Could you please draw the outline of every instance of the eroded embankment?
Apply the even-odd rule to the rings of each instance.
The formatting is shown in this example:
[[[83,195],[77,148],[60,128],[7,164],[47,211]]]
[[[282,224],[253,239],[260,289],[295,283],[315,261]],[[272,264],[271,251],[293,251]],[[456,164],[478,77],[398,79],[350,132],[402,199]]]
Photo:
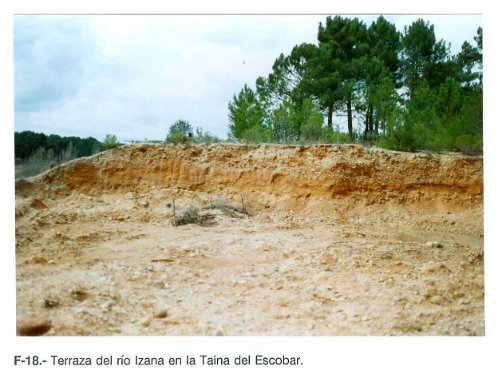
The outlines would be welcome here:
[[[241,193],[246,197],[253,210],[257,211],[267,208],[279,210],[330,210],[340,205],[350,206],[377,204],[398,204],[428,211],[467,208],[482,203],[483,185],[483,158],[457,155],[432,155],[424,153],[405,153],[365,148],[354,145],[284,146],[267,145],[251,146],[246,145],[174,146],[132,145],[102,153],[92,157],[79,159],[57,167],[34,178],[18,180],[16,184],[16,195],[20,197],[46,198],[57,199],[75,191],[90,195],[114,193],[163,191],[164,197],[181,196],[194,192],[198,195],[222,195],[234,198]]]
[[[449,335],[484,335],[484,296],[482,174],[482,158],[458,156],[399,153],[356,146],[245,146],[241,145],[175,146],[128,146],[64,164],[36,177],[16,181],[16,277],[17,331],[19,335]],[[179,226],[172,220],[192,207],[213,218],[209,228],[196,223]],[[241,206],[244,200],[251,215],[226,211]]]

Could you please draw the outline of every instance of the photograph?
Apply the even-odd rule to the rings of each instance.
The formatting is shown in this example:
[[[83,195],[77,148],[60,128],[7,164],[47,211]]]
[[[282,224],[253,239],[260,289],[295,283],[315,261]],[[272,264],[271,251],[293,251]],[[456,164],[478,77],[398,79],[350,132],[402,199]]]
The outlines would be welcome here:
[[[18,14],[13,15],[15,200],[15,288],[16,336],[435,336],[485,336],[483,133],[483,19],[475,14]]]

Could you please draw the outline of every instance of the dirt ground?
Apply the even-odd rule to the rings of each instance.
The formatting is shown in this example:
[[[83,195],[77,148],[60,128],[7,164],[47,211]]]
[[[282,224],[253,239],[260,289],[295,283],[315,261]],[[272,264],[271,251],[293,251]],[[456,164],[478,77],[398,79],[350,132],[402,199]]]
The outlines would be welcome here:
[[[318,146],[314,147],[217,145],[213,146],[130,146],[71,162],[38,176],[16,182],[17,333],[25,335],[485,335],[484,306],[482,158],[453,155],[405,154],[352,146]],[[191,205],[212,218],[211,225],[172,225],[175,204],[176,216]],[[230,212],[211,206],[214,202],[249,212]]]

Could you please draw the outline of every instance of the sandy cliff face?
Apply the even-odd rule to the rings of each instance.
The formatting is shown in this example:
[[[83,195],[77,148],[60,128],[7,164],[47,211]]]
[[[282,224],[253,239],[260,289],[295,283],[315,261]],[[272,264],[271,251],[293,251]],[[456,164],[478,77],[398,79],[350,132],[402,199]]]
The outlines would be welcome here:
[[[136,193],[157,192],[160,196],[171,197],[195,194],[202,197],[219,194],[235,198],[242,192],[253,210],[258,211],[264,209],[329,211],[338,207],[377,204],[398,204],[431,211],[474,206],[482,202],[483,182],[483,158],[454,155],[430,155],[423,153],[412,154],[365,148],[353,145],[330,146],[326,145],[305,147],[264,145],[258,146],[232,145],[194,146],[128,146],[71,162],[32,179],[21,180],[16,183],[16,194],[22,197],[58,198],[76,191],[89,195],[132,192]]]

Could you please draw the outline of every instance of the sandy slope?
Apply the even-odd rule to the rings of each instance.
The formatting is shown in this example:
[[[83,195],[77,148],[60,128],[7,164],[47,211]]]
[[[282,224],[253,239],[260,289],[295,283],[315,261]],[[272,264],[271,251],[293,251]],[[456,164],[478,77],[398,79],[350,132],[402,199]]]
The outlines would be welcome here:
[[[483,224],[482,157],[399,153],[353,146],[250,146],[232,145],[160,147],[144,145],[126,147],[68,163],[34,178],[16,181],[17,313],[19,334],[93,335],[125,334],[178,335],[392,335],[397,334],[484,335]],[[207,228],[198,225],[172,226],[173,200],[178,213],[189,206],[206,207],[216,199],[236,207],[244,204],[251,215],[228,214],[216,209],[204,211],[214,216],[215,224]]]

